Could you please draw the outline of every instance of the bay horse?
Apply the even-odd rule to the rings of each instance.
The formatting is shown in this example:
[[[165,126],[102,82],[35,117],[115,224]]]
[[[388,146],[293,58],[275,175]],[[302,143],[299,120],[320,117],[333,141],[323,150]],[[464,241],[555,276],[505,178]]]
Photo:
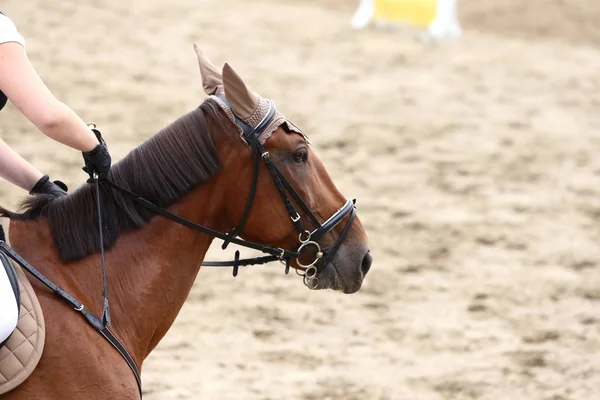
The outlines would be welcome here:
[[[192,223],[223,233],[228,241],[264,244],[264,249],[282,251],[278,258],[298,269],[311,289],[332,289],[351,294],[358,290],[372,262],[365,231],[355,214],[356,210],[337,189],[303,133],[275,109],[274,104],[251,90],[227,63],[220,72],[195,44],[204,90],[209,96],[200,106],[161,130],[113,166],[107,180],[100,183],[103,230],[111,302],[112,330],[139,367],[172,325],[192,287],[213,236],[177,223],[138,204],[115,187],[130,191]],[[2,400],[55,399],[139,399],[141,395],[135,378],[119,353],[73,310],[37,281],[31,280],[45,314],[46,328],[45,351],[36,370],[22,385],[2,396]],[[94,185],[85,185],[66,197],[37,196],[27,201],[19,214],[2,209],[0,214],[11,218],[10,237],[13,249],[50,279],[96,313],[103,309],[98,297],[101,286],[99,244]]]

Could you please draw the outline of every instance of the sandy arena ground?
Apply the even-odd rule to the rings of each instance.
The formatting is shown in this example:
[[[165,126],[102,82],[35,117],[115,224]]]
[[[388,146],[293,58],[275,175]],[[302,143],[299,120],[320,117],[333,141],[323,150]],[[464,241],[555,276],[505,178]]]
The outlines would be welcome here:
[[[278,266],[242,270],[237,280],[223,269],[203,269],[175,325],[143,367],[145,399],[302,399],[383,399],[590,400],[600,398],[600,26],[600,4],[597,0],[527,1],[465,0],[460,2],[465,35],[461,42],[431,45],[413,41],[414,29],[351,31],[348,24],[357,1],[327,0],[182,0],[165,3],[153,0],[4,0],[1,10],[13,18],[27,39],[30,57],[52,90],[84,118],[99,123],[116,160],[170,121],[204,101],[192,43],[196,40],[219,65],[228,60],[258,92],[277,101],[278,107],[309,134],[340,190],[359,199],[359,215],[368,232],[375,261],[361,291],[351,297],[334,292],[309,292],[295,275],[285,276]],[[83,182],[80,155],[43,137],[11,106],[2,113],[1,136],[41,169],[75,187]],[[15,207],[22,193],[3,183],[0,202]],[[225,259],[234,251],[211,253]]]

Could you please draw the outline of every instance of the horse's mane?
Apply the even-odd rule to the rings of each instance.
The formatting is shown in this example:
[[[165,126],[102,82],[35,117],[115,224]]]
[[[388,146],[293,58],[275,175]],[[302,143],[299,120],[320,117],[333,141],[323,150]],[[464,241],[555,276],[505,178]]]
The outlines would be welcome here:
[[[207,100],[198,108],[180,118],[143,143],[111,168],[108,178],[118,185],[130,190],[162,207],[167,207],[177,201],[185,194],[218,172],[219,164],[213,139],[209,131],[215,128],[225,126],[226,117],[212,100]],[[66,262],[77,260],[99,250],[99,238],[94,185],[84,185],[70,195],[58,198],[46,195],[31,196],[21,205],[19,213],[14,213],[0,207],[0,215],[19,220],[33,220],[40,217],[47,217],[51,227],[54,243],[62,259]],[[103,235],[105,247],[109,248],[115,243],[120,232],[140,227],[147,223],[155,214],[140,206],[105,183],[100,183],[100,189],[104,228]]]

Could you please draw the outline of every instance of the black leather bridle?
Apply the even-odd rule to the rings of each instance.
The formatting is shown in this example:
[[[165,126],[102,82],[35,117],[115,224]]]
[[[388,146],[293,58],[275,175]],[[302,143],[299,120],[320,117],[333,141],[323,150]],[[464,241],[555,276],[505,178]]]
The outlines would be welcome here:
[[[314,289],[318,283],[317,274],[323,270],[334,258],[342,243],[347,236],[356,216],[355,199],[349,200],[328,219],[322,224],[302,198],[273,163],[259,138],[276,114],[275,104],[268,99],[269,111],[254,129],[234,114],[231,106],[223,94],[217,94],[218,98],[225,103],[235,117],[235,123],[243,130],[243,137],[251,149],[253,158],[253,172],[250,193],[239,223],[226,234],[177,216],[111,181],[106,180],[111,186],[129,197],[142,206],[168,219],[192,229],[201,231],[223,241],[222,250],[232,243],[244,247],[257,250],[270,255],[260,257],[241,259],[237,250],[233,261],[205,261],[201,265],[211,267],[233,267],[233,275],[237,276],[240,266],[263,264],[274,261],[280,261],[286,265],[286,275],[289,271],[290,265],[294,259],[296,272],[302,276],[306,285]],[[299,246],[295,251],[272,247],[244,240],[238,237],[245,227],[256,195],[259,169],[259,158],[264,162],[281,197],[298,234]],[[343,221],[349,214],[349,219],[334,245],[328,251],[323,251],[318,241]],[[315,227],[312,231],[305,228],[302,219],[290,197],[291,197]],[[300,260],[302,253],[310,248],[314,249],[315,259],[307,264],[302,264]]]
[[[255,198],[258,178],[259,157],[264,162],[288,212],[291,220],[298,233],[299,248],[294,252],[281,249],[278,259],[286,264],[286,274],[289,270],[290,260],[294,260],[296,264],[295,268],[307,284],[307,279],[315,279],[317,274],[334,258],[342,243],[347,236],[356,215],[355,200],[347,200],[341,208],[322,224],[298,193],[273,163],[268,152],[264,148],[260,141],[260,136],[269,125],[276,113],[276,108],[274,103],[268,99],[269,110],[260,123],[254,129],[234,114],[232,108],[224,94],[216,94],[218,98],[225,103],[235,116],[235,123],[242,129],[244,138],[250,147],[253,155],[253,175],[249,197],[240,221],[237,226],[229,232],[222,246],[224,250],[228,245],[244,228]],[[348,222],[334,245],[326,252],[322,251],[318,241],[345,219],[350,214]],[[203,266],[234,266],[234,275],[238,274],[236,266],[258,264],[261,258],[239,260],[236,252],[236,258],[229,262],[204,262]],[[312,247],[315,252],[315,258],[311,263],[303,264],[299,261],[303,251]],[[302,223],[302,219],[290,198],[294,200],[315,228],[311,231],[306,229]],[[248,242],[240,243],[244,247]]]

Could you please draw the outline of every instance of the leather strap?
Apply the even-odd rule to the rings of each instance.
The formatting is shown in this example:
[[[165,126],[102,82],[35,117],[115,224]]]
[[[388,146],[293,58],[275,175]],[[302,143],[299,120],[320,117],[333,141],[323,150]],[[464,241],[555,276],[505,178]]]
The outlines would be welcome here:
[[[140,399],[142,396],[142,388],[141,377],[137,366],[135,362],[125,347],[112,332],[109,327],[106,327],[101,330],[97,330],[121,355],[123,357],[134,374],[138,387],[140,395]]]
[[[258,155],[258,150],[253,147],[252,149],[253,161],[253,173],[250,192],[248,199],[238,226],[234,228],[228,233],[227,238],[223,243],[222,248],[224,251],[229,244],[231,238],[237,237],[243,230],[245,226],[250,212],[255,198],[258,179],[259,168]],[[234,276],[237,276],[237,271],[234,271]]]
[[[4,242],[0,240],[0,251],[1,251],[30,273],[43,284],[53,291],[59,297],[84,316],[90,325],[91,325],[120,353],[127,363],[132,371],[136,380],[141,398],[142,394],[141,378],[138,367],[133,359],[126,349],[122,344],[110,330],[110,329],[103,324],[102,319],[86,309],[83,304],[47,278],[34,267],[25,260]]]
[[[297,258],[298,252],[283,249],[275,248],[237,238],[230,238],[228,235],[188,220],[170,212],[160,207],[146,199],[120,186],[109,180],[105,180],[110,186],[129,197],[140,205],[170,220],[194,230],[197,230],[222,240],[227,240],[234,244],[253,249],[276,256],[280,259],[291,258]]]
[[[53,291],[56,295],[64,300],[74,309],[82,309],[83,305],[76,299],[66,292],[60,287],[52,282],[31,265],[25,260],[9,246],[4,242],[0,242],[0,250],[4,252],[9,257],[26,270],[42,283]]]

